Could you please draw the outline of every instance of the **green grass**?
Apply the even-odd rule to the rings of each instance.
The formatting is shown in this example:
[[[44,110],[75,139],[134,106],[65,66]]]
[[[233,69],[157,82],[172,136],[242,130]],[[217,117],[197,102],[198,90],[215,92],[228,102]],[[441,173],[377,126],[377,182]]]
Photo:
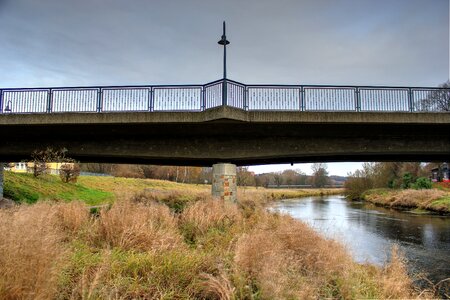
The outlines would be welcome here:
[[[202,184],[185,184],[161,180],[132,178],[89,176],[79,176],[77,183],[63,183],[57,175],[47,175],[36,177],[27,173],[16,173],[6,171],[5,175],[4,196],[18,203],[33,203],[44,200],[69,201],[80,200],[91,206],[112,203],[117,199],[135,197],[139,202],[139,198],[148,199],[166,204],[174,211],[178,213],[182,211],[187,204],[203,199],[210,194],[211,186]],[[248,187],[244,188],[240,187],[238,197],[240,198],[252,195],[252,197],[259,198],[263,202],[292,198],[296,198],[319,195],[337,194],[342,193],[342,189],[309,189],[305,190],[287,189],[271,189]]]
[[[448,196],[443,198],[442,198],[438,200],[433,201],[431,204],[432,207],[442,207],[447,209],[447,211],[450,211],[450,196]]]
[[[43,200],[56,200],[65,201],[80,200],[89,205],[97,205],[112,202],[115,198],[113,193],[85,186],[80,183],[63,183],[58,176],[52,175],[47,175],[36,178],[31,174],[25,173],[21,173],[5,172],[4,192],[4,196],[19,203],[34,203]]]

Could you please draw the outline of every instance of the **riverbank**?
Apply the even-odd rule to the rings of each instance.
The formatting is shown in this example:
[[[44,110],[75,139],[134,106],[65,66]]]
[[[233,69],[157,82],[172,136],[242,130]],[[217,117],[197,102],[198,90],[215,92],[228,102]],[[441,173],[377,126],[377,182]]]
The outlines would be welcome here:
[[[306,199],[281,201],[273,205],[273,210],[284,212],[299,220],[303,221],[320,233],[331,238],[337,239],[347,247],[356,261],[383,265],[389,256],[388,250],[397,245],[406,259],[408,271],[414,277],[416,286],[429,286],[431,281],[440,294],[435,297],[446,299],[450,297],[450,274],[448,253],[450,253],[450,218],[435,215],[425,214],[417,215],[398,210],[373,205],[369,202],[349,201],[340,196],[329,196],[325,197],[310,197]]]
[[[151,195],[140,194],[130,198],[119,198],[109,207],[90,215],[85,203],[77,201],[66,203],[42,202],[0,210],[0,298],[81,299],[113,298],[180,299],[294,299],[342,298],[347,299],[372,298],[415,298],[419,293],[414,290],[403,261],[394,248],[390,263],[382,267],[356,263],[342,246],[336,241],[325,239],[305,224],[285,215],[270,213],[257,202],[245,207],[210,199],[192,202],[177,212],[154,200]],[[250,203],[252,194],[246,192],[244,202]],[[418,298],[429,296],[424,293]]]
[[[365,192],[361,195],[362,200],[370,202],[376,205],[404,210],[409,210],[413,213],[424,213],[428,212],[446,215],[450,215],[450,192],[445,190],[438,189],[420,190],[409,189],[403,190],[381,189],[373,189]]]

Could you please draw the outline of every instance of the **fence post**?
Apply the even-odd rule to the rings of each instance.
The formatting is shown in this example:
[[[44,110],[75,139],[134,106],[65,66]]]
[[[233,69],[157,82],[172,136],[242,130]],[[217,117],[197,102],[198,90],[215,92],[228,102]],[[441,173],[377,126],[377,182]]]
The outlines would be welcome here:
[[[148,111],[152,112],[154,108],[154,92],[153,87],[150,87],[149,91],[148,100]]]
[[[300,111],[305,111],[305,95],[304,86],[300,86],[299,97],[300,95]]]
[[[243,108],[244,110],[248,110],[248,87],[246,86],[244,86],[243,104]]]
[[[223,106],[227,106],[228,105],[227,96],[227,83],[226,79],[224,79],[222,85],[222,104]]]
[[[102,112],[103,107],[103,103],[102,90],[100,87],[98,90],[97,108],[97,112]]]
[[[0,90],[0,114],[3,113],[3,90]]]
[[[53,94],[51,89],[48,90],[47,99],[47,113],[51,113],[52,111],[53,98]]]
[[[202,86],[201,91],[201,111],[207,110],[206,109],[206,95],[205,86]]]
[[[408,94],[409,110],[410,112],[414,112],[414,105],[413,92],[411,88],[408,89]]]
[[[358,87],[355,88],[356,104],[356,111],[359,112],[361,111],[361,104],[360,91]]]

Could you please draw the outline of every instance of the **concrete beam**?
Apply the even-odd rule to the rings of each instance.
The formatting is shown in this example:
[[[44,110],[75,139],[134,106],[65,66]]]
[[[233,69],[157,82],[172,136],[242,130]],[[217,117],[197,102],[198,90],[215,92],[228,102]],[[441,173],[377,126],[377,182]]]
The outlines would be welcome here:
[[[111,162],[209,166],[219,162],[227,162],[239,165],[324,161],[447,161],[450,156],[450,113],[397,113],[273,112],[245,111],[228,107],[220,107],[202,112],[140,113],[97,113],[21,115],[0,115],[0,129],[3,138],[0,147],[0,161],[18,161],[29,158],[33,150],[49,148],[68,148],[70,156],[84,162]]]
[[[224,120],[253,123],[298,123],[321,124],[403,124],[450,124],[450,113],[440,112],[413,113],[405,112],[309,112],[287,111],[249,111],[227,106],[221,106],[201,112],[128,112],[106,113],[56,113],[48,114],[44,113],[38,114],[0,114],[0,126],[29,125],[53,125],[74,124],[78,125],[87,124],[162,124],[170,124],[177,123],[181,124],[200,123]]]

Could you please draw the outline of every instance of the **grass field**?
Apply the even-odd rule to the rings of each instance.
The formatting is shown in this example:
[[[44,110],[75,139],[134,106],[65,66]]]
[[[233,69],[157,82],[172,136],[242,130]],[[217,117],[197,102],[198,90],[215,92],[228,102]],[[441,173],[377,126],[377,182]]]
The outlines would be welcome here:
[[[31,174],[21,173],[5,172],[4,195],[8,198],[18,203],[34,203],[40,200],[67,201],[79,200],[90,205],[96,205],[112,203],[118,198],[131,197],[137,197],[141,194],[167,204],[183,206],[190,202],[205,198],[209,196],[211,189],[210,185],[183,184],[160,180],[90,176],[80,176],[77,183],[63,183],[56,175],[47,175],[36,178]],[[238,196],[250,195],[254,198],[264,202],[288,198],[296,198],[306,196],[335,194],[342,193],[341,189],[308,189],[302,190],[280,189],[270,189],[248,187],[239,189]]]

